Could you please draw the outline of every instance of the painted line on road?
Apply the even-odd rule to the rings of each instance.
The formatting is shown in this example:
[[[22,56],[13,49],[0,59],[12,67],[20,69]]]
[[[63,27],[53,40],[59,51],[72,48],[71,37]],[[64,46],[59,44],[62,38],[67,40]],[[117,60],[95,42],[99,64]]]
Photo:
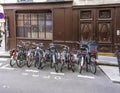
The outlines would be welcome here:
[[[22,75],[27,76],[29,74],[27,73],[22,73]]]
[[[7,65],[4,65],[1,67],[0,68],[1,69],[13,70],[16,68],[11,68],[7,67],[9,66],[9,64],[5,64]]]
[[[94,79],[96,78],[92,76],[82,75],[78,75],[78,77],[83,78]]]
[[[57,75],[64,75],[66,74],[62,73],[50,72],[50,74]]]
[[[62,78],[59,76],[55,76],[54,79],[59,80]]]
[[[24,71],[29,72],[38,73],[39,71],[38,70],[34,70],[30,69],[31,70],[27,69]]]
[[[0,63],[0,67],[2,64],[4,63]]]
[[[50,75],[46,76],[43,76],[44,79],[49,79],[50,77]]]
[[[4,88],[11,88],[9,86],[5,85],[1,86]]]
[[[39,77],[39,75],[37,75],[33,74],[32,77]]]

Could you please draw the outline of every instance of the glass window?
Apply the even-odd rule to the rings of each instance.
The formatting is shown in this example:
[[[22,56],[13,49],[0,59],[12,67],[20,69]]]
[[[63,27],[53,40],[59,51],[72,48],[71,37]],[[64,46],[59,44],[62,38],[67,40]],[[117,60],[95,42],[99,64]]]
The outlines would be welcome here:
[[[50,39],[51,41],[52,37],[52,34],[53,36],[52,31],[52,24],[53,26],[52,19],[52,13],[17,13],[16,16],[17,24],[17,28],[16,26],[17,30],[17,34],[16,32],[17,37],[29,38],[38,39]]]
[[[46,38],[48,39],[52,39],[52,15],[49,13],[47,13],[46,16]]]

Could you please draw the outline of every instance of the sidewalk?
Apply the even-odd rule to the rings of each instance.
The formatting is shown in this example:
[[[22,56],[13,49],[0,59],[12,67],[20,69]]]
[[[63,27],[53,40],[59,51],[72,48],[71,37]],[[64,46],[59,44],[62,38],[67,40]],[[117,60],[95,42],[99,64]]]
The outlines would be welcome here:
[[[115,82],[120,83],[120,77],[118,69],[117,65],[118,67],[117,58],[116,57],[104,56],[98,56],[98,62],[99,66],[103,72],[107,75],[112,82]],[[2,43],[2,47],[0,47],[0,59],[2,57],[6,58],[4,57],[9,57],[9,51],[5,51],[5,47],[4,49],[5,45],[3,41]]]

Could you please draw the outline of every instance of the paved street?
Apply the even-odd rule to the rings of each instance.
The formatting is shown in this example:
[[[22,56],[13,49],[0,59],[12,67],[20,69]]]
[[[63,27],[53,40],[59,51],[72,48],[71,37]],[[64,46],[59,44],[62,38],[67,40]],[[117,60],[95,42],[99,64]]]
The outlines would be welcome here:
[[[0,93],[119,93],[120,89],[120,84],[116,83],[114,83],[101,71],[99,67],[98,66],[96,75],[91,74],[90,71],[88,74],[85,70],[81,76],[77,71],[74,74],[72,71],[68,71],[66,68],[64,71],[64,73],[57,73],[57,74],[53,71],[55,70],[48,67],[50,66],[46,66],[43,70],[38,70],[35,68],[34,67],[28,68],[25,65],[23,68],[19,68],[16,66],[13,68],[12,69],[9,65],[9,59],[4,58],[0,58]]]

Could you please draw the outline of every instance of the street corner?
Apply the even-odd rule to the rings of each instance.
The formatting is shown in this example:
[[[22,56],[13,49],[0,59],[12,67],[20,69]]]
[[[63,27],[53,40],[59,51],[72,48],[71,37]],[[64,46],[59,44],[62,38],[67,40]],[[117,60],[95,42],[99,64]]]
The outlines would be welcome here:
[[[102,71],[106,74],[111,81],[115,83],[120,83],[120,79],[119,68],[116,66],[104,66],[100,65],[99,67],[100,67]]]

